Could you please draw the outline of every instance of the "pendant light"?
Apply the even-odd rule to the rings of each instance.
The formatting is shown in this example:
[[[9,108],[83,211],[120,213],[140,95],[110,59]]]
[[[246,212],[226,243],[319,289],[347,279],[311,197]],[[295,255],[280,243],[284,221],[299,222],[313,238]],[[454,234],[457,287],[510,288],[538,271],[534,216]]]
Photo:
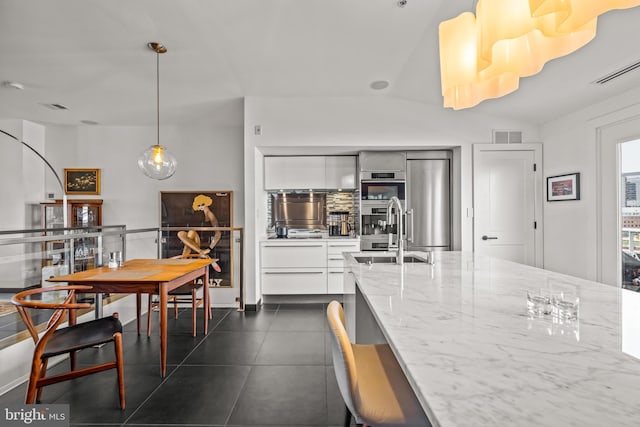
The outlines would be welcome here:
[[[157,143],[151,146],[140,155],[138,159],[138,166],[144,174],[153,179],[162,180],[169,178],[174,174],[176,170],[177,162],[175,158],[164,146],[160,145],[160,129],[159,106],[159,55],[167,52],[166,47],[157,42],[150,42],[147,46],[156,53],[156,69],[157,73],[156,77],[157,101]]]
[[[596,36],[597,16],[609,10],[630,8],[640,5],[640,0],[478,0],[475,14],[467,12],[440,24],[439,33],[442,92],[445,107],[456,109],[470,108],[487,99],[500,97],[517,90],[520,78],[537,74],[548,61],[570,54],[590,42]]]

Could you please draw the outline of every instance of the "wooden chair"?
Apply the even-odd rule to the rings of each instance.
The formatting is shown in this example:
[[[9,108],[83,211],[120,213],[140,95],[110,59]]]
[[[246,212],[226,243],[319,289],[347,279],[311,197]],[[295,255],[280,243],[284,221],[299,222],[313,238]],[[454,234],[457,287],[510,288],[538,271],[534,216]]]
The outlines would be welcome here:
[[[200,287],[203,287],[203,292],[208,292],[208,283],[206,287],[202,280],[198,279],[182,286],[169,292],[169,301],[173,302],[174,314],[174,318],[178,319],[178,303],[190,303],[192,316],[192,335],[195,337],[197,333],[196,322],[197,307],[203,305],[204,299],[197,296],[197,292]],[[201,255],[197,253],[191,253],[193,254],[181,255],[170,258],[173,259],[211,259],[212,262],[216,262],[218,259],[212,259],[206,255]],[[149,294],[148,299],[147,334],[149,337],[151,333],[151,312],[154,305],[152,299],[154,294]],[[212,319],[212,310],[210,305],[205,314],[209,316],[209,319]],[[140,332],[140,313],[138,308],[138,335]],[[140,296],[138,296],[137,305],[140,306]]]
[[[332,301],[327,308],[327,317],[332,333],[332,349],[334,369],[339,388],[347,408],[344,426],[349,427],[352,415],[357,424],[362,424],[373,427],[410,426],[431,426],[389,346],[385,344],[379,345],[363,345],[351,343],[344,326],[344,315],[342,307],[338,301]]]
[[[59,328],[69,313],[70,323],[75,323],[75,310],[92,306],[88,303],[75,303],[75,291],[90,290],[91,286],[75,286],[58,286],[26,290],[15,295],[11,298],[34,341],[35,345],[25,403],[30,404],[40,400],[42,388],[48,385],[115,368],[117,373],[121,409],[125,409],[125,398],[122,335],[122,327],[116,312],[112,316]],[[115,361],[76,370],[75,352],[86,348],[112,342],[115,348]],[[68,372],[47,377],[46,372],[49,358],[69,353],[71,366]],[[30,309],[47,309],[53,312],[41,335],[31,316]],[[29,297],[60,291],[69,291],[61,302],[46,302],[30,299]]]

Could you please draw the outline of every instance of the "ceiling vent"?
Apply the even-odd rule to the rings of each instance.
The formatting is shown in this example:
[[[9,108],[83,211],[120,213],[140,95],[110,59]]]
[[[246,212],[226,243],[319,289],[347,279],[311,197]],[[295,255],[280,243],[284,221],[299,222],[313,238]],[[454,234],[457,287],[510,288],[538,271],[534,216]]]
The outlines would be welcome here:
[[[640,68],[640,60],[634,63],[627,66],[602,77],[592,82],[592,84],[601,84],[599,85],[605,84],[634,70]]]
[[[61,104],[55,103],[43,103],[42,105],[52,110],[69,110],[69,108]]]
[[[523,138],[523,132],[514,130],[493,130],[493,134],[492,143],[497,144],[507,144],[522,143]]]

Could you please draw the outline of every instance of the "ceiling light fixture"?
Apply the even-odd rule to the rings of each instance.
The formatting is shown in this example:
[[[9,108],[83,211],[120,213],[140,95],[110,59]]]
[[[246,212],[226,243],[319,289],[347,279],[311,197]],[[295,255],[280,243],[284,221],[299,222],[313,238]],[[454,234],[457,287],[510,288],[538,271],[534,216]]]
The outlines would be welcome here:
[[[169,178],[175,173],[177,165],[176,159],[164,146],[160,145],[160,128],[159,105],[160,92],[159,85],[159,55],[167,52],[166,47],[157,42],[150,42],[147,46],[156,53],[156,77],[157,101],[156,105],[157,109],[157,143],[146,150],[138,157],[138,166],[144,174],[153,179],[162,180]]]
[[[548,61],[568,54],[585,45],[595,37],[598,15],[612,9],[623,9],[640,5],[640,0],[589,0],[582,2],[567,0],[479,0],[476,7],[476,14],[466,12],[453,19],[440,23],[439,33],[442,93],[445,107],[456,109],[470,108],[487,99],[497,98],[517,90],[520,78],[537,74]]]

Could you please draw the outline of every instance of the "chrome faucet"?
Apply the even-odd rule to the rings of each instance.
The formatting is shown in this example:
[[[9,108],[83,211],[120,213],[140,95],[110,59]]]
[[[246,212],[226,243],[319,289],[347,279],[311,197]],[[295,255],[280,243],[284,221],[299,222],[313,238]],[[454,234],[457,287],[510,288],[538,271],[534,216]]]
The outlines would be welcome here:
[[[395,248],[397,249],[396,264],[403,264],[404,252],[404,242],[402,233],[403,231],[403,218],[404,212],[400,200],[394,195],[389,201],[387,207],[387,213],[386,220],[389,225],[393,224],[392,217],[392,208],[395,208],[395,214],[397,218],[396,225],[397,235],[395,247],[392,243],[392,234],[390,229],[389,231],[389,249]]]

